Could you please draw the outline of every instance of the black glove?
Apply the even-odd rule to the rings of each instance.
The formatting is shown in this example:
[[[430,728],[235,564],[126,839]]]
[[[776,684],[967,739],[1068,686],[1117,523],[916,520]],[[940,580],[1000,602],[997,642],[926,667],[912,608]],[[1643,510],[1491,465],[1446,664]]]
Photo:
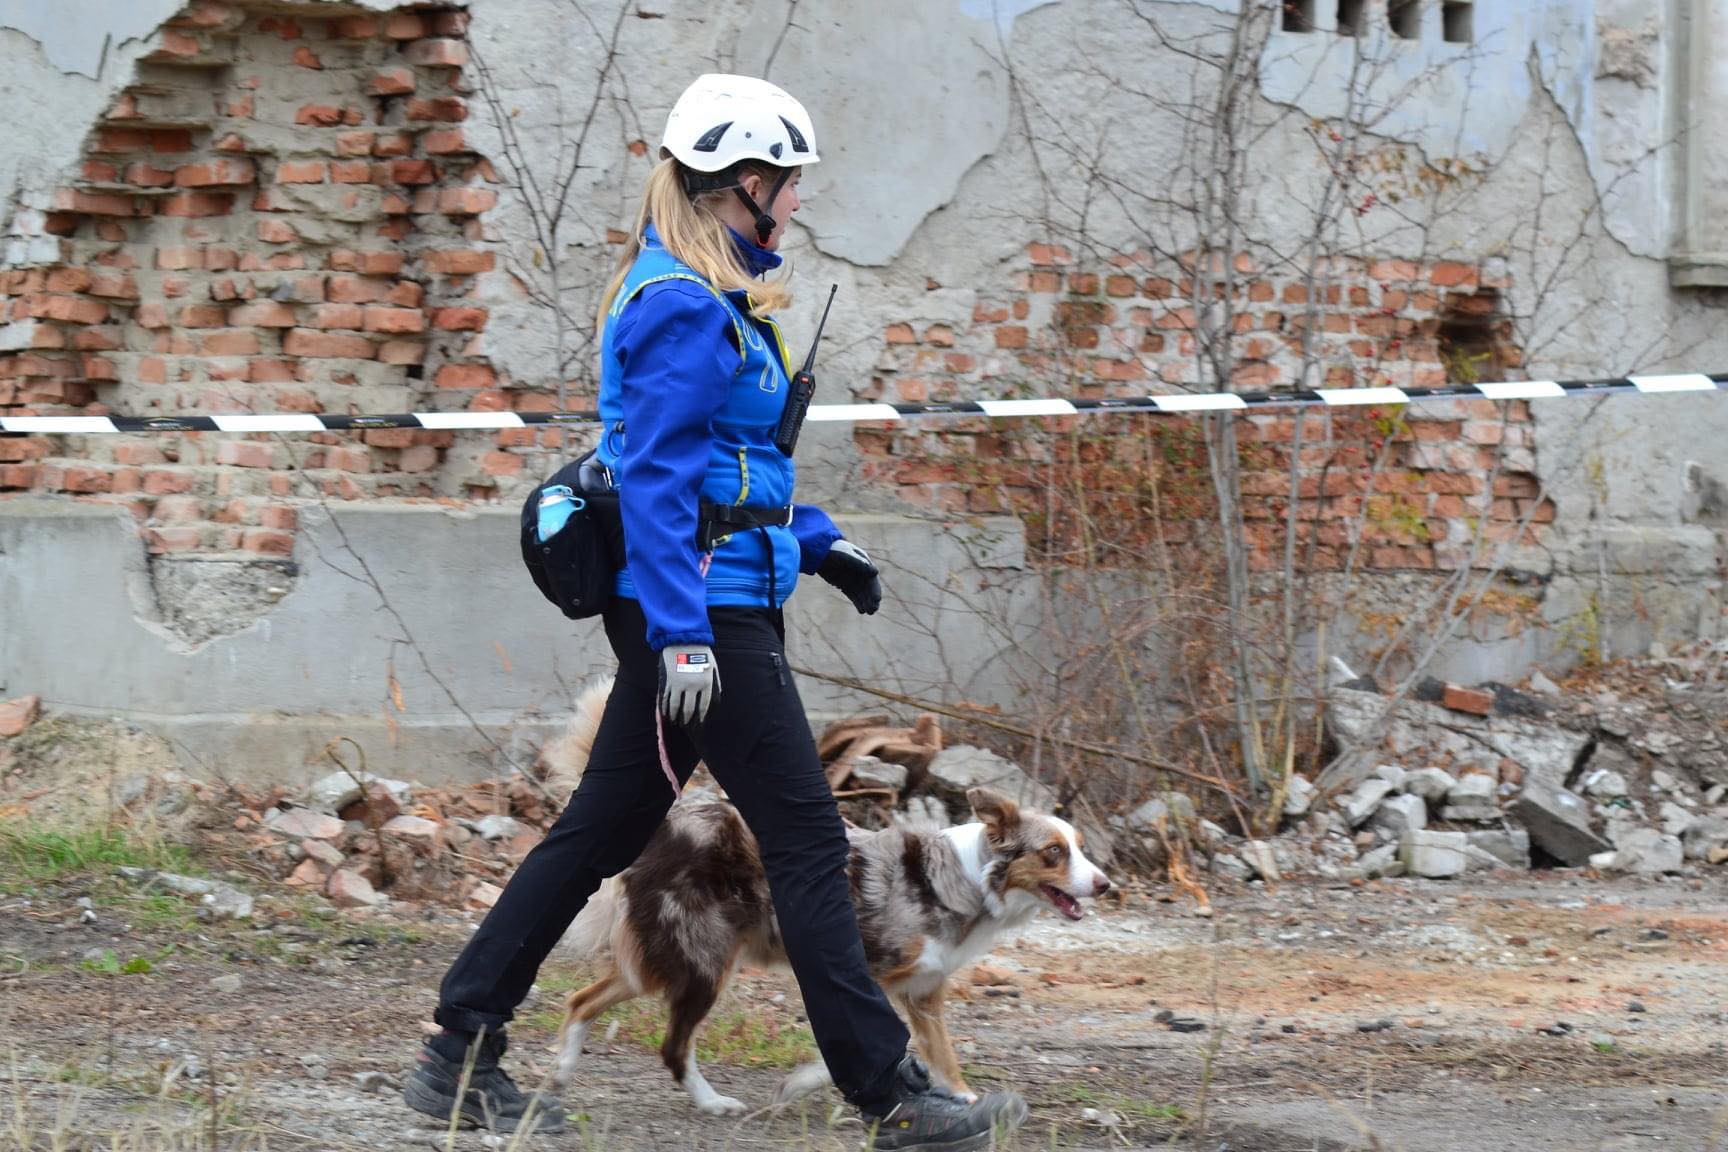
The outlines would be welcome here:
[[[865,551],[844,539],[835,541],[816,573],[847,596],[860,614],[873,615],[880,606],[882,595],[878,570]]]

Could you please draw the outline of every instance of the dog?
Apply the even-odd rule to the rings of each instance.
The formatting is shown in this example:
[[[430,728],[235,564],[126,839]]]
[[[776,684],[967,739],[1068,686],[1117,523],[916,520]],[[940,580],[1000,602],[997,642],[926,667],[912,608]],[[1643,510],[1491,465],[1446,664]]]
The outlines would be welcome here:
[[[872,976],[903,1011],[925,1061],[950,1092],[973,1100],[946,1028],[944,1006],[949,980],[1046,907],[1074,922],[1084,918],[1083,900],[1105,894],[1112,882],[1084,853],[1083,836],[1058,816],[1024,810],[1011,799],[981,787],[967,793],[975,821],[944,829],[898,826],[878,831],[848,828],[850,890]],[[569,1086],[592,1022],[609,1009],[641,995],[658,995],[669,1004],[670,1020],[661,1049],[662,1062],[703,1113],[743,1115],[745,1104],[716,1091],[701,1074],[692,1055],[692,1037],[740,965],[788,966],[756,842],[736,808],[719,799],[680,798],[634,865],[604,883],[566,933],[559,950],[599,961],[600,978],[568,997],[556,1045],[555,1091]],[[598,725],[609,681],[585,691],[563,736],[541,753],[558,787],[573,786]],[[794,1070],[781,1085],[772,1104],[779,1108],[832,1082],[819,1060]]]

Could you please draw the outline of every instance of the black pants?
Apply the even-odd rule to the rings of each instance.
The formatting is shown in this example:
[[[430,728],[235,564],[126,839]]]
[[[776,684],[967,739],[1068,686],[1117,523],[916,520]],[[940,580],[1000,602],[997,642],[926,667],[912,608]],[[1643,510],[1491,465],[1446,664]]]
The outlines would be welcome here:
[[[846,835],[784,654],[781,615],[767,609],[711,608],[721,692],[694,738],[670,722],[665,725],[666,753],[682,784],[702,759],[758,840],[781,932],[816,1041],[841,1093],[854,1105],[869,1108],[882,1103],[909,1042],[907,1031],[868,971],[849,891]],[[530,989],[538,968],[602,881],[633,864],[675,799],[659,761],[655,718],[659,658],[645,643],[646,621],[637,601],[619,598],[606,613],[604,628],[620,665],[588,765],[568,805],[545,839],[525,858],[442,982],[435,1021],[452,1031],[497,1033]]]

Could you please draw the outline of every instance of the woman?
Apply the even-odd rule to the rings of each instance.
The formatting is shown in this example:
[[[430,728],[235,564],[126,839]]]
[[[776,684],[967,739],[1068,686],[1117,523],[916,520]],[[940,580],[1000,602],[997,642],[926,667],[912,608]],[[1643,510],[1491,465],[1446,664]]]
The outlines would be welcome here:
[[[997,1128],[1024,1120],[1024,1102],[1008,1093],[968,1103],[932,1087],[926,1069],[907,1052],[908,1033],[869,974],[848,890],[846,836],[784,656],[783,605],[801,573],[822,575],[866,614],[876,611],[880,597],[876,568],[816,507],[790,505],[795,469],[775,441],[791,385],[787,358],[770,314],[789,300],[784,286],[759,279],[782,262],[776,250],[798,199],[799,171],[817,160],[813,127],[802,105],[776,86],[748,77],[706,74],[687,88],[668,116],[659,163],[649,178],[633,239],[602,301],[601,443],[596,456],[619,488],[627,557],[603,623],[620,666],[587,769],[569,804],[544,841],[529,854],[443,981],[435,1020],[444,1030],[427,1040],[403,1095],[411,1107],[446,1118],[455,1106],[465,1054],[477,1050],[463,1115],[505,1131],[517,1128],[532,1105],[539,1130],[561,1129],[563,1105],[521,1092],[498,1066],[506,1026],[544,959],[601,882],[634,862],[698,762],[704,762],[748,823],[760,846],[781,931],[816,1040],[840,1092],[876,1130],[876,1149],[984,1148]]]

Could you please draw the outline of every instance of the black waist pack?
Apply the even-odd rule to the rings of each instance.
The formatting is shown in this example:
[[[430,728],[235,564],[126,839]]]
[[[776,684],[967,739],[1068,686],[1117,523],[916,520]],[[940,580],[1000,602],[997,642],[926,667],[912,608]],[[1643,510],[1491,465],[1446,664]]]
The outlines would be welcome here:
[[[569,619],[583,619],[601,614],[611,600],[616,575],[624,564],[623,530],[617,492],[603,480],[603,471],[590,454],[563,467],[528,493],[521,512],[520,541],[523,559],[538,589]],[[542,540],[542,523],[547,534]]]

